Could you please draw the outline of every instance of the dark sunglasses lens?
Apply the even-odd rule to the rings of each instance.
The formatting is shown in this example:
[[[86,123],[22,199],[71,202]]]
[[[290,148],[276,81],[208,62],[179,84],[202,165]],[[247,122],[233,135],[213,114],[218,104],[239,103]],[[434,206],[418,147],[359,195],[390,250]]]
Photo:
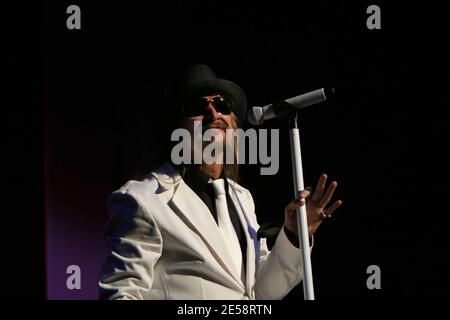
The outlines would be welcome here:
[[[232,109],[232,103],[228,99],[221,97],[217,97],[213,98],[213,103],[216,110],[216,111],[226,115],[228,115],[231,113]]]
[[[205,98],[196,98],[185,102],[182,109],[185,115],[189,117],[200,116],[198,115],[203,115],[207,112],[209,101]],[[223,114],[227,115],[231,114],[232,110],[232,102],[225,98],[219,96],[212,99],[212,103],[216,111]]]

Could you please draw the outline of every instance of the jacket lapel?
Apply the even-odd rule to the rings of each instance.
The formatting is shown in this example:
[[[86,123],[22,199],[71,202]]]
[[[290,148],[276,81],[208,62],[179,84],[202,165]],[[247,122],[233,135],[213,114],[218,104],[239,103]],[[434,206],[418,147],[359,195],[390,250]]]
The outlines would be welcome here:
[[[232,185],[229,189],[229,193],[231,198],[234,203],[244,230],[247,244],[246,265],[246,284],[247,294],[251,297],[253,291],[252,289],[255,279],[255,247],[254,242],[249,232],[249,228],[246,217],[244,216],[244,212],[242,211],[241,204],[244,208],[244,210],[249,210],[250,206],[247,205],[241,198],[237,199],[236,195],[233,189],[238,193],[241,191],[236,190],[236,184],[228,179],[228,180]],[[256,228],[256,226],[249,226],[253,228]],[[241,201],[241,203],[238,202]]]
[[[173,188],[173,195],[168,204],[183,221],[201,237],[213,255],[226,271],[235,281],[241,288],[245,288],[234,270],[232,258],[228,251],[225,241],[219,231],[217,224],[209,211],[208,207],[203,202],[186,184],[171,166],[162,172],[152,173],[158,180],[160,184],[160,193]]]

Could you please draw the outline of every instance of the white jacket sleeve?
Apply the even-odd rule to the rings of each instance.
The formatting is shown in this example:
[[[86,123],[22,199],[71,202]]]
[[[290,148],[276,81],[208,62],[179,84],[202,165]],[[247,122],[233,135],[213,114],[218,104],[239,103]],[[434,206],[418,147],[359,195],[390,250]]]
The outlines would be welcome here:
[[[265,237],[260,240],[260,257],[255,276],[255,299],[273,300],[281,299],[287,295],[303,278],[303,270],[302,261],[300,255],[300,249],[293,245],[287,236],[283,228],[281,228],[274,245],[271,251],[268,250]],[[250,192],[248,194],[251,199],[252,212],[255,212],[254,203]],[[259,227],[255,214],[253,218],[255,224]]]
[[[300,256],[300,249],[294,246],[287,237],[283,228],[281,228],[274,245],[271,251],[267,250],[266,239],[261,239],[260,260],[256,272],[255,293],[256,299],[266,299],[268,300],[281,299],[289,293],[303,278],[303,268]]]
[[[108,202],[109,219],[105,231],[105,238],[107,251],[99,283],[100,299],[143,299],[152,287],[154,267],[162,253],[162,237],[150,213],[139,202],[138,197],[127,192],[121,191],[116,191],[109,197]]]

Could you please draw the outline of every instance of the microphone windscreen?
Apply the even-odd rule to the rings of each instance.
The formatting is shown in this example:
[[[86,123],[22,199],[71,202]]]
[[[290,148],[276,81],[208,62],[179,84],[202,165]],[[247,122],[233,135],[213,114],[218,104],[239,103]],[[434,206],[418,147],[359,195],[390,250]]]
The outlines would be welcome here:
[[[263,109],[260,107],[253,107],[249,109],[247,116],[247,120],[253,125],[259,125],[263,117]]]
[[[284,100],[291,105],[299,109],[301,109],[321,102],[326,100],[325,91],[323,88],[319,89],[291,98]]]

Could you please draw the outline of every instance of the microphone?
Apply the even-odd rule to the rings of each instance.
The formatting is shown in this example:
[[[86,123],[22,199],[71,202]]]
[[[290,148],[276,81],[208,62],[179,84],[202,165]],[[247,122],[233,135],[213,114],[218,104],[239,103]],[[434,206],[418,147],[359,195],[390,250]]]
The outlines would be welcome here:
[[[250,109],[247,115],[247,120],[253,125],[261,125],[265,121],[277,117],[282,117],[287,114],[291,112],[295,109],[299,110],[304,108],[324,101],[336,93],[333,88],[326,89],[322,88],[300,95],[272,104],[267,105],[262,107],[255,106]]]

